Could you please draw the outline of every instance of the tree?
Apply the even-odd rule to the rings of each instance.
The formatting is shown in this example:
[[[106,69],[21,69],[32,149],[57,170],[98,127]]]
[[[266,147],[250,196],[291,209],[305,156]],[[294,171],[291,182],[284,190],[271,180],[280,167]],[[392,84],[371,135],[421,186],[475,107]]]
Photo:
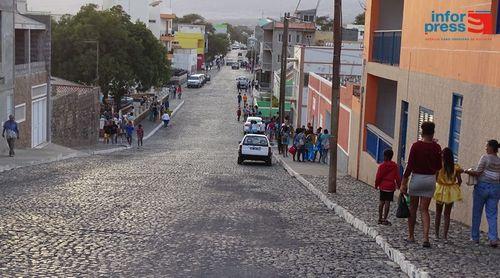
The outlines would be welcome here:
[[[229,32],[231,38],[231,42],[237,42],[246,43],[248,39],[252,33],[252,30],[246,26],[234,26],[228,23],[226,23],[228,27],[228,34]]]
[[[96,5],[90,4],[82,7],[78,14],[74,16],[65,16],[58,22],[53,22],[52,33],[52,46],[53,50],[52,69],[54,75],[83,84],[98,84],[107,99],[108,92],[113,96],[118,109],[121,98],[133,88],[143,92],[154,86],[162,86],[168,81],[170,67],[166,60],[167,52],[165,48],[146,27],[143,23],[132,23],[129,16],[118,6],[109,10],[99,11]],[[96,81],[96,47],[88,42],[98,42],[99,48],[99,77]]]
[[[224,55],[227,53],[230,46],[230,41],[227,35],[225,34],[217,34],[209,33],[208,36],[208,47],[209,45],[207,56],[207,60],[211,60],[217,55]]]
[[[321,31],[332,31],[333,21],[334,20],[327,16],[321,16],[316,18],[316,23],[320,28]]]
[[[362,13],[361,13],[356,16],[354,21],[353,24],[360,25],[364,25],[365,23],[365,12],[364,12]]]

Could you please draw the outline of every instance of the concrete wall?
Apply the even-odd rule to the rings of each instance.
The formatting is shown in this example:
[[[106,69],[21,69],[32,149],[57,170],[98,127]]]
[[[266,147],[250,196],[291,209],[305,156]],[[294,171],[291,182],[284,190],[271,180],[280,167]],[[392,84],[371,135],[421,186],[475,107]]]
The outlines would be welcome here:
[[[96,144],[99,138],[99,116],[100,112],[99,95],[99,88],[67,86],[56,85],[52,87],[52,107],[53,107],[51,120],[52,142],[61,145],[69,147],[88,146]]]
[[[391,80],[379,78],[378,83],[378,91],[376,115],[376,125],[379,129],[383,131],[388,135],[394,138],[394,129],[396,108],[397,94],[397,82]]]
[[[400,30],[402,26],[403,16],[403,7],[405,2],[410,2],[412,1],[394,0],[378,0],[380,9],[379,8],[380,13],[378,17],[378,21],[377,28],[379,30]]]
[[[191,74],[196,72],[197,64],[197,58],[196,49],[175,49],[174,51],[173,66],[174,68],[183,69],[187,71]]]

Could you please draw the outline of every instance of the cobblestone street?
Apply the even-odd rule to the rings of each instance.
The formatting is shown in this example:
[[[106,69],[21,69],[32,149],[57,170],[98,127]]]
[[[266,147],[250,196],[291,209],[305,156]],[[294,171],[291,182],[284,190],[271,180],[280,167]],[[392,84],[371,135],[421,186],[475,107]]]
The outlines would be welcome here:
[[[235,77],[244,73],[226,67],[203,89],[185,90],[183,96],[186,102],[167,129],[161,129],[146,142],[143,149],[132,149],[111,154],[74,159],[8,171],[0,174],[0,277],[56,276],[199,277],[330,277],[334,276],[381,277],[404,277],[398,266],[390,261],[380,247],[327,209],[320,201],[278,165],[267,167],[260,164],[237,165],[237,145],[242,136],[242,123],[236,122],[236,98]]]

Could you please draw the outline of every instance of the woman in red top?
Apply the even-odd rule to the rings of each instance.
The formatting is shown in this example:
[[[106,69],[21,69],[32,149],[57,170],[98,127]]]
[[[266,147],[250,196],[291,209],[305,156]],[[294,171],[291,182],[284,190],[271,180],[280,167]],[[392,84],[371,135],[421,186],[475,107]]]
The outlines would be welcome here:
[[[384,154],[384,162],[380,164],[377,172],[375,184],[375,188],[381,189],[380,190],[379,217],[378,224],[391,225],[391,223],[387,220],[388,214],[390,208],[390,204],[393,200],[395,190],[400,187],[401,182],[401,178],[399,173],[398,166],[395,162],[392,161],[393,156],[394,152],[390,149],[386,149],[383,154]]]
[[[424,242],[422,246],[426,248],[430,247],[429,237],[430,217],[428,209],[435,190],[436,182],[436,174],[442,167],[441,147],[434,138],[435,124],[431,122],[424,122],[421,127],[422,131],[422,140],[415,143],[411,147],[407,166],[403,176],[401,192],[410,196],[410,215],[408,222],[409,235],[407,241],[413,243],[415,242],[414,233],[417,209],[420,207],[422,221]],[[408,181],[411,174],[411,180],[408,187]]]

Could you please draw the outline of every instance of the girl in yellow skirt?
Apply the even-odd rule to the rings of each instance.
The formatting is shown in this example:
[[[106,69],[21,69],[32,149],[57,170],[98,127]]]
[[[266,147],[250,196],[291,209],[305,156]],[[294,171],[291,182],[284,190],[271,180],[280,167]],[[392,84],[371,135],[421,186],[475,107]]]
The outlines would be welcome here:
[[[454,202],[462,200],[460,187],[462,183],[461,174],[463,170],[458,164],[454,163],[454,157],[453,152],[449,147],[442,150],[442,160],[443,166],[437,174],[436,187],[434,198],[436,202],[436,207],[435,230],[436,238],[439,238],[439,232],[442,212],[444,207],[444,231],[443,236],[445,240],[447,240],[450,221],[451,212]]]

